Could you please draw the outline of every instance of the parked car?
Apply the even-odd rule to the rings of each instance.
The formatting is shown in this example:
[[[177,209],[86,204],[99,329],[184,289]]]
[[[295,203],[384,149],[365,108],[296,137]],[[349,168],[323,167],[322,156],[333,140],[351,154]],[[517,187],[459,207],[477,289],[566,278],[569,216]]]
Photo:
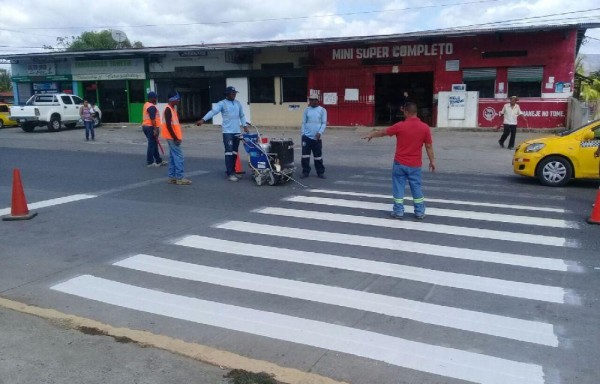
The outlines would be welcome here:
[[[49,131],[57,131],[61,129],[63,124],[69,128],[75,128],[80,122],[80,118],[79,111],[84,100],[77,96],[63,93],[64,94],[42,94],[32,96],[27,102],[25,106],[14,106],[10,107],[10,118],[15,121],[21,124],[21,128],[26,132],[31,132],[38,126],[47,126]],[[95,106],[96,113],[94,117],[94,127],[100,126],[102,115],[100,109]]]
[[[548,186],[563,186],[572,179],[599,179],[599,158],[594,157],[594,153],[600,144],[600,137],[596,136],[600,133],[600,128],[593,130],[600,126],[600,120],[596,120],[575,129],[565,131],[553,136],[529,140],[518,145],[513,156],[513,169],[515,173],[525,176],[538,178],[541,183]]]
[[[2,103],[0,103],[0,128],[13,126],[17,126],[19,124],[15,121],[10,119],[10,111],[9,109],[10,105]]]

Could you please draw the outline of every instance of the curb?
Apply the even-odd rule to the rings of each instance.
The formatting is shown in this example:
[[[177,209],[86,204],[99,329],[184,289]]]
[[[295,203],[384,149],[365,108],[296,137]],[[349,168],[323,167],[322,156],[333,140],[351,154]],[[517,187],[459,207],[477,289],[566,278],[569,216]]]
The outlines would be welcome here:
[[[349,384],[320,375],[280,366],[271,362],[254,359],[211,347],[145,331],[126,328],[119,328],[87,318],[63,313],[53,309],[38,307],[0,297],[0,307],[41,318],[63,328],[76,330],[88,334],[94,334],[112,337],[117,341],[126,342],[133,342],[142,347],[153,347],[222,368],[233,369],[241,369],[256,373],[265,372],[272,375],[279,381],[289,384]]]

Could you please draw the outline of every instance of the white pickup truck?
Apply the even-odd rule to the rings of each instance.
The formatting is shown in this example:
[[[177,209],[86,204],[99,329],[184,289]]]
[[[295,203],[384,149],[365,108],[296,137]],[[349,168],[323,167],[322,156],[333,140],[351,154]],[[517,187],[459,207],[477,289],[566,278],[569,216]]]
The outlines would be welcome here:
[[[38,126],[47,126],[49,131],[57,131],[61,129],[63,124],[70,129],[82,124],[80,117],[79,110],[84,101],[79,97],[74,95],[61,93],[62,94],[42,94],[32,96],[27,102],[25,106],[10,106],[10,119],[16,121],[20,124],[23,131],[27,132],[31,132]],[[97,113],[94,115],[94,127],[101,125],[101,111],[97,106],[93,106]]]

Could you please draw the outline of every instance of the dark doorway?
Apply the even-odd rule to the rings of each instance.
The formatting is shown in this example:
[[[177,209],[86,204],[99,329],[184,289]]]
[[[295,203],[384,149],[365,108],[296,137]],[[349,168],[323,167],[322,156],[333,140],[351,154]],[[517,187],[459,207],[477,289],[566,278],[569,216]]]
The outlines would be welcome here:
[[[166,102],[168,93],[176,91],[181,95],[181,101],[178,110],[179,120],[182,122],[190,122],[200,120],[212,107],[210,96],[213,79],[209,78],[174,78],[167,80],[155,80],[158,93],[158,102]],[[222,92],[225,86],[217,87],[219,96],[216,102],[223,98]]]
[[[98,104],[97,103],[97,98],[98,100],[97,93],[98,85],[96,81],[92,81],[88,82],[83,82],[83,86],[84,92],[83,99],[88,101],[94,105]]]
[[[98,81],[98,92],[99,100],[98,100],[102,113],[102,122],[128,122],[129,120],[128,108],[127,85],[125,80],[113,80],[109,81]]]
[[[424,122],[430,125],[432,124],[433,88],[433,72],[418,72],[414,73],[384,74],[375,74],[375,125],[389,125],[405,119],[401,108],[406,99],[403,95],[405,90],[408,94],[407,100],[417,103],[418,109],[418,115]]]

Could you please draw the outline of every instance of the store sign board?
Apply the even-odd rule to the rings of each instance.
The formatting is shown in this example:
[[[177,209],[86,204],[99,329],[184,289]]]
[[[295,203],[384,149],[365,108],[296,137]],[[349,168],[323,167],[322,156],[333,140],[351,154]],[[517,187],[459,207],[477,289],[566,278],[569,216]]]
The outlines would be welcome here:
[[[331,59],[335,61],[342,60],[367,59],[379,59],[409,57],[432,56],[439,56],[452,55],[454,51],[453,43],[434,43],[430,44],[415,44],[403,45],[381,46],[340,48],[335,48],[331,50]]]
[[[129,73],[143,73],[145,72],[143,59],[116,59],[112,60],[97,60],[73,61],[71,71],[75,80],[75,75],[104,74],[110,74],[114,73],[118,74]]]
[[[56,75],[56,68],[54,63],[32,63],[27,65],[27,75],[32,76],[41,76]]]
[[[146,78],[145,73],[93,73],[91,74],[87,74],[73,75],[72,79],[76,81],[113,80],[142,80]]]

